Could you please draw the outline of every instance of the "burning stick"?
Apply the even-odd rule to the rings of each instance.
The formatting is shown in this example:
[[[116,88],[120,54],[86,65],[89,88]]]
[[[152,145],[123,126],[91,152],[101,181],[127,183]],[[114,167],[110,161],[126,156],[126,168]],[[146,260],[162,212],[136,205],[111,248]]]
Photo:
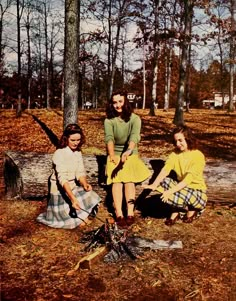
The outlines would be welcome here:
[[[87,255],[80,259],[74,268],[67,273],[67,275],[73,275],[79,268],[82,269],[91,269],[93,264],[106,252],[106,246],[103,246],[98,248],[92,253]]]

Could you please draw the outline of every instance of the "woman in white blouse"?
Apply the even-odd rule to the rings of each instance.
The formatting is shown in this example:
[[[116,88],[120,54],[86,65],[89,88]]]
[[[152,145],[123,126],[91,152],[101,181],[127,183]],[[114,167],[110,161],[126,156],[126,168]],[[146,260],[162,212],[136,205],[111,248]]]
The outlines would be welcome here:
[[[92,186],[87,181],[83,160],[81,152],[81,147],[85,141],[85,137],[80,127],[76,124],[69,124],[65,129],[59,143],[59,147],[55,152],[52,158],[53,164],[53,172],[50,178],[50,196],[47,207],[47,211],[41,214],[37,218],[38,221],[50,227],[72,229],[76,227],[87,223],[89,214],[96,208],[101,199],[92,189]]]

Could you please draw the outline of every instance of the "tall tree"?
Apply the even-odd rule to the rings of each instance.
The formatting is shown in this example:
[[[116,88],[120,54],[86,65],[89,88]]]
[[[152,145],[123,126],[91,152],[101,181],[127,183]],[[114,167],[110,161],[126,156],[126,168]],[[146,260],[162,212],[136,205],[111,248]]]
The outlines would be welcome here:
[[[172,34],[169,38],[165,40],[165,77],[164,106],[164,111],[168,111],[169,107],[170,95],[171,75],[172,69],[172,57],[174,53],[174,38],[173,34],[175,22],[176,10],[176,8],[177,4],[175,0],[174,3],[171,3],[172,13],[170,11],[169,16],[170,19],[169,24],[170,27],[169,30]],[[168,30],[168,20],[166,17],[164,22],[165,24],[165,31],[167,34]],[[167,10],[168,8],[167,3],[165,3],[166,5]]]
[[[14,0],[8,0],[3,4],[1,0],[0,5],[0,74],[1,76],[3,66],[3,62],[4,52],[5,45],[3,42],[3,28],[5,24],[6,26],[7,21],[5,17],[5,16],[9,10]]]
[[[109,45],[109,49],[112,49],[111,62],[111,73],[110,78],[109,93],[108,97],[110,98],[112,94],[114,85],[114,81],[116,69],[117,68],[116,63],[118,52],[119,45],[120,41],[120,35],[122,26],[124,26],[126,17],[128,16],[129,8],[131,1],[129,0],[116,0],[115,3],[118,7],[117,6],[117,11],[116,30],[114,45],[114,47],[110,48],[111,45]],[[111,0],[111,4],[112,2],[112,0]]]
[[[183,27],[182,40],[180,45],[181,53],[181,57],[179,71],[179,81],[178,90],[177,103],[175,112],[174,121],[173,121],[175,125],[183,125],[184,123],[184,105],[185,89],[187,74],[188,52],[189,47],[191,38],[190,37],[192,22],[193,14],[194,0],[183,0],[183,4],[184,22]]]
[[[79,62],[79,36],[80,14],[80,0],[65,0],[65,50],[64,83],[64,108],[63,123],[64,129],[69,123],[78,123],[78,108],[79,82],[78,78]]]
[[[46,105],[47,109],[50,109],[51,108],[50,99],[51,92],[50,91],[50,86],[49,67],[49,49],[48,42],[49,44],[48,37],[48,17],[50,9],[50,1],[44,0],[41,3],[42,8],[41,10],[43,18],[44,33],[45,47],[45,75],[46,93]]]
[[[25,23],[27,38],[27,108],[30,109],[31,103],[31,92],[32,74],[32,68],[31,49],[31,33],[30,33],[32,21],[32,14],[33,8],[32,1],[27,0],[26,3],[26,14]]]
[[[22,90],[21,67],[21,58],[22,54],[21,49],[21,20],[24,8],[24,0],[23,3],[20,3],[20,0],[18,0],[16,1],[17,9],[17,51],[18,69],[17,75],[18,77],[18,94],[16,112],[16,116],[19,117],[21,116],[22,112]]]
[[[155,104],[157,101],[157,88],[158,68],[158,58],[160,46],[159,43],[160,41],[158,37],[159,33],[159,9],[160,1],[158,0],[154,0],[152,4],[153,4],[154,24],[153,47],[153,73],[152,92],[152,101],[151,103],[149,115],[154,116],[155,116]]]
[[[230,78],[229,97],[229,106],[228,111],[233,113],[234,109],[233,101],[234,97],[234,67],[235,63],[236,41],[235,43],[236,35],[236,1],[234,0],[230,0],[230,5],[231,21],[231,25],[230,44]]]

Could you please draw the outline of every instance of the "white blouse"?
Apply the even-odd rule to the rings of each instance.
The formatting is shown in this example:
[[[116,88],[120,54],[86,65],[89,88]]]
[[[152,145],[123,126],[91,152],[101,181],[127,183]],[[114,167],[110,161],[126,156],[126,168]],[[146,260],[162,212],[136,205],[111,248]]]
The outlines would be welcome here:
[[[84,166],[83,158],[82,157],[82,153],[79,151],[72,151],[68,146],[62,149],[57,149],[53,155],[52,159],[53,163],[54,170],[52,175],[51,178],[51,190],[50,188],[51,193],[59,192],[56,184],[56,180],[59,180],[58,181],[62,187],[67,182],[68,182],[72,190],[75,188],[76,184],[75,180],[79,180],[80,177],[85,176],[86,176],[86,172]]]

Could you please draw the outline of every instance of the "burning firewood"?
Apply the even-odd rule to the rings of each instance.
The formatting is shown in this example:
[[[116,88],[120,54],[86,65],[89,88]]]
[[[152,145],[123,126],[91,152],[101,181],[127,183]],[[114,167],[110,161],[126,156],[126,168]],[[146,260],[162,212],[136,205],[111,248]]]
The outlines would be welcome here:
[[[146,249],[167,249],[182,248],[182,241],[175,241],[153,240],[135,236],[128,233],[128,229],[120,229],[115,222],[111,224],[107,219],[105,223],[99,228],[93,231],[86,233],[80,242],[87,243],[84,249],[85,252],[90,252],[98,247],[106,245],[107,254],[104,256],[103,260],[108,263],[113,262],[124,259],[133,259],[139,258]]]

